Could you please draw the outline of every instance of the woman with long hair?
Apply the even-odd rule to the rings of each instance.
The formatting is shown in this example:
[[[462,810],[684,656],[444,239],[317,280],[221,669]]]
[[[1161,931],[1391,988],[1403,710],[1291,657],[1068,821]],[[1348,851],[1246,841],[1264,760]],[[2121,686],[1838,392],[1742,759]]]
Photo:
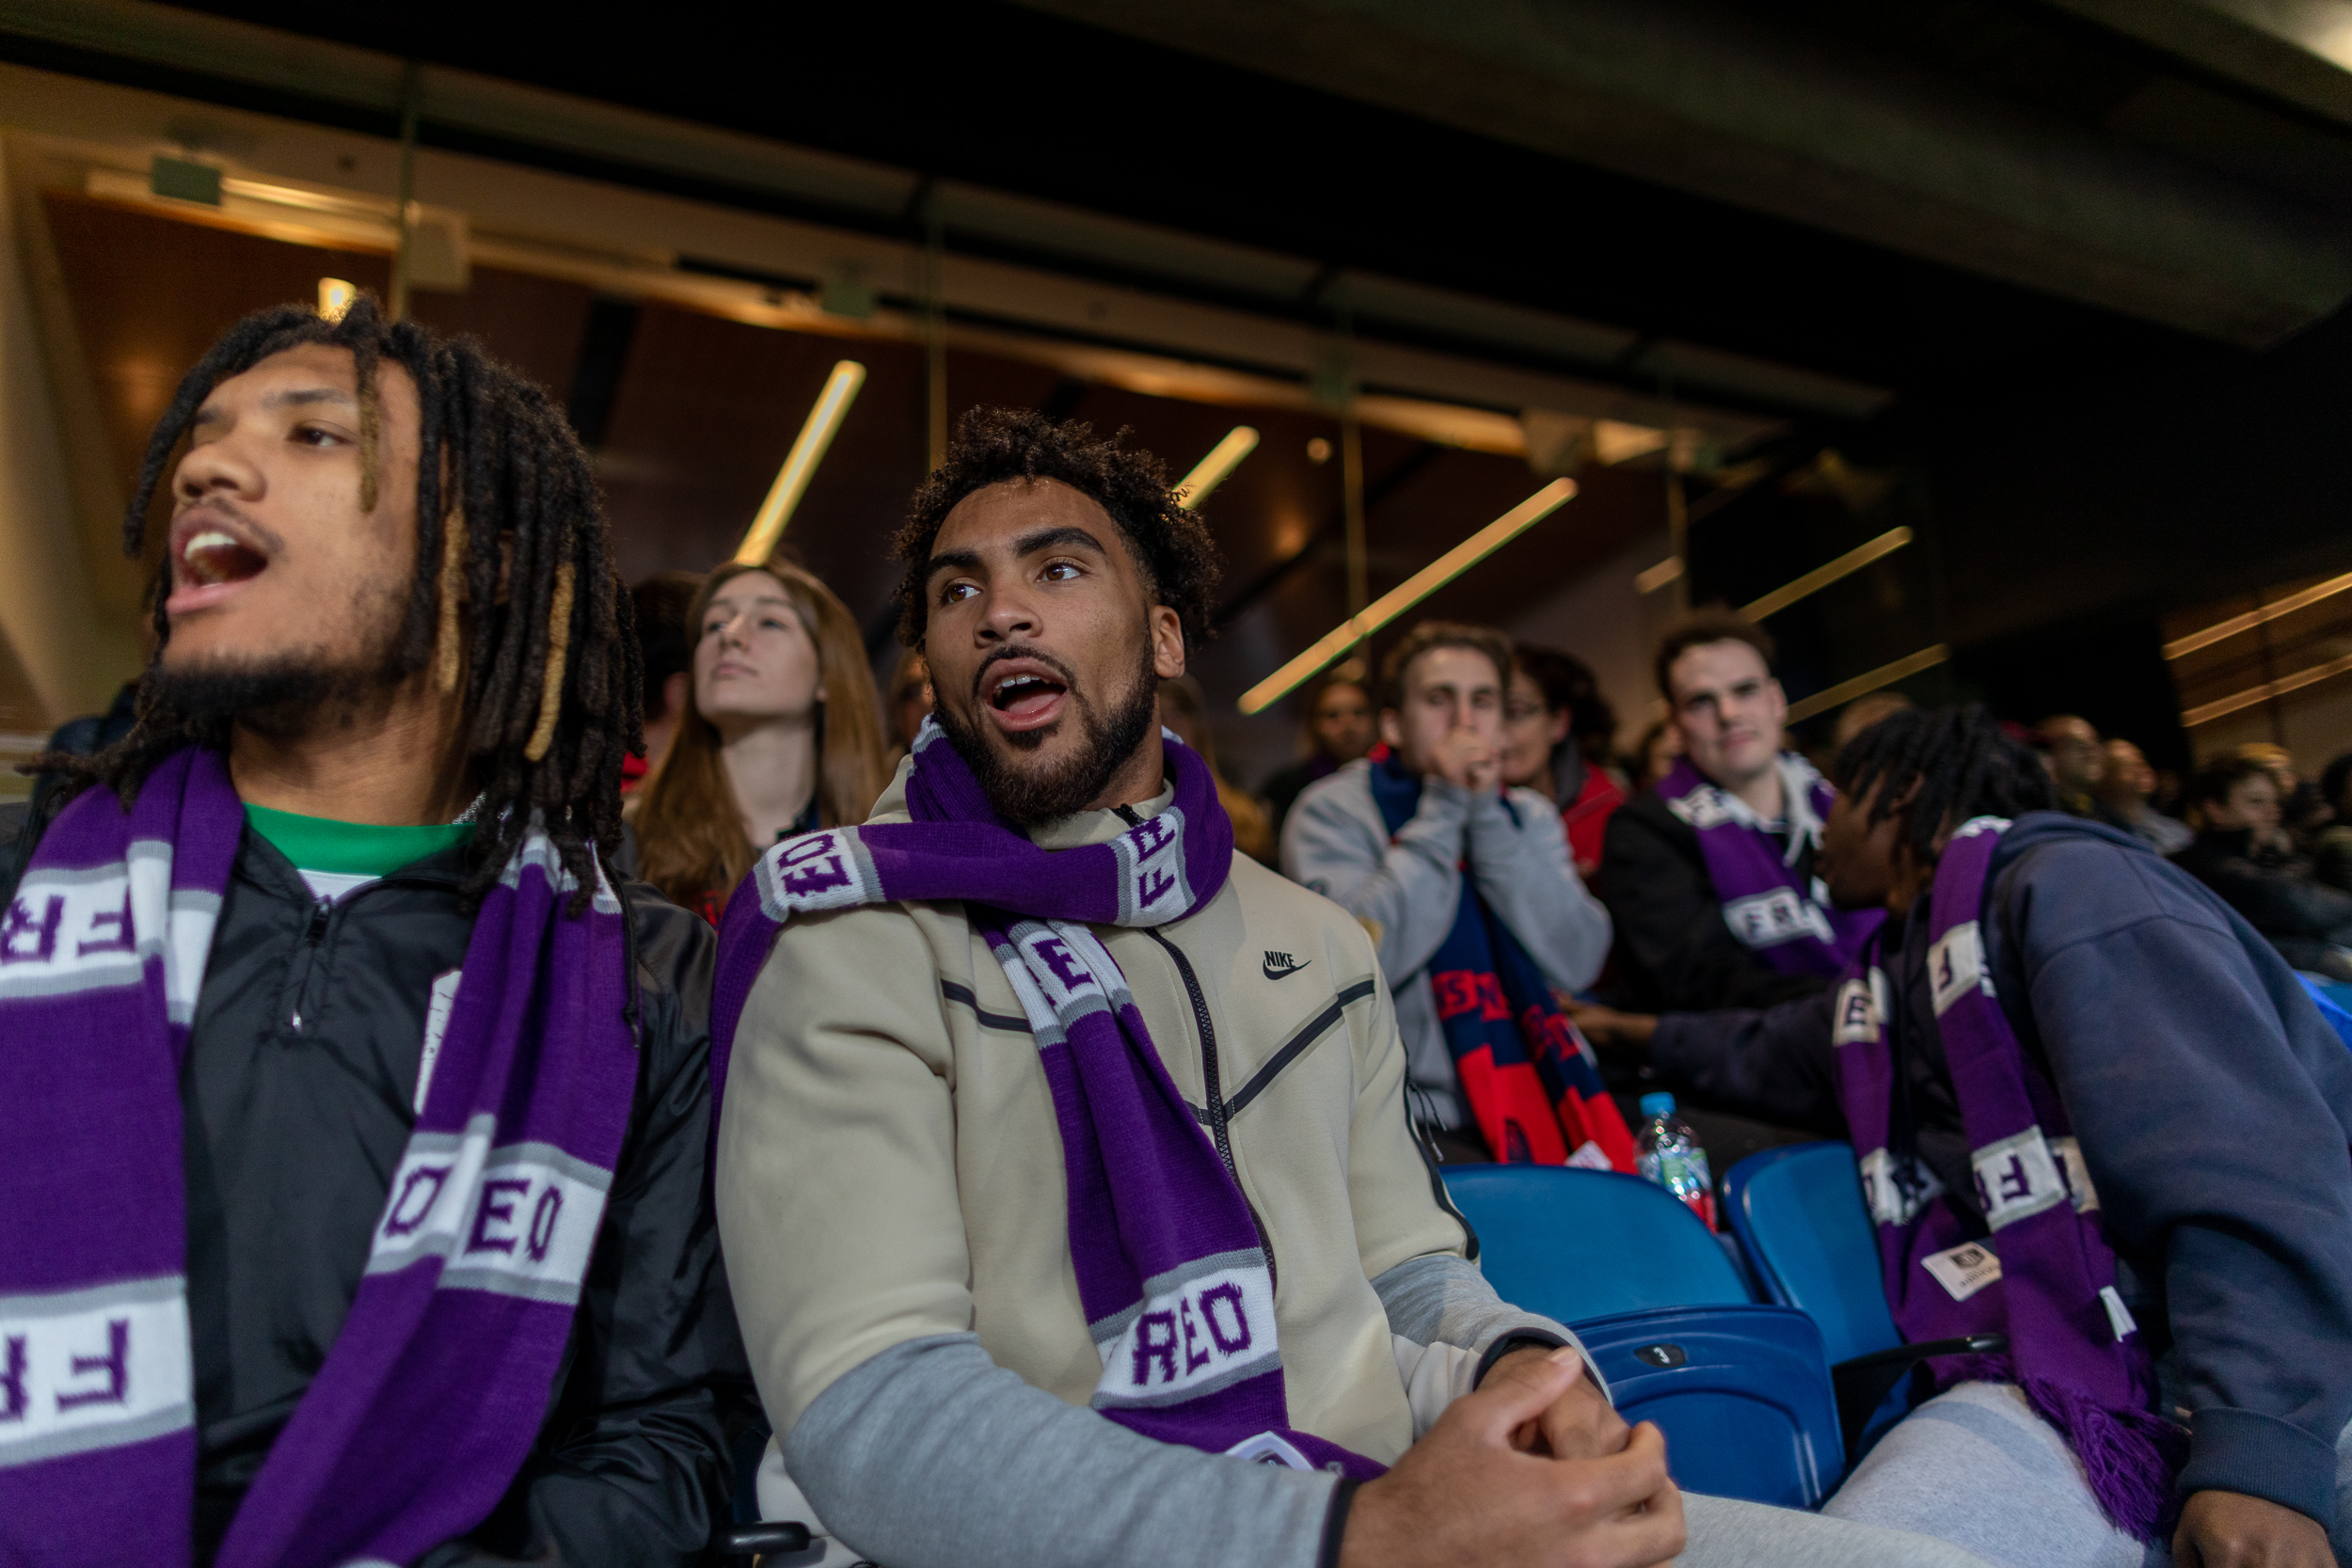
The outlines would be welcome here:
[[[731,892],[765,847],[791,832],[863,821],[886,783],[877,696],[859,629],[842,602],[814,576],[787,561],[756,565],[730,563],[709,574],[688,620],[693,653],[691,690],[675,739],[660,768],[642,788],[633,818],[638,873],[671,898],[716,922]]]

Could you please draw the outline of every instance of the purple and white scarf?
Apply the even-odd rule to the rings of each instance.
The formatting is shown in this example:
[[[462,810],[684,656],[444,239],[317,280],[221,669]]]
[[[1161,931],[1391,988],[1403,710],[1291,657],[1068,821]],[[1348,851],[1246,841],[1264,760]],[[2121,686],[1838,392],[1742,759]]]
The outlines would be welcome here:
[[[1836,1090],[1858,1156],[1864,1196],[1877,1228],[1886,1291],[1894,1320],[1909,1342],[2000,1331],[2011,1347],[2000,1355],[1942,1358],[1933,1363],[1939,1388],[1966,1381],[2013,1382],[2071,1443],[2107,1517],[2143,1542],[2157,1542],[2169,1523],[2173,1476],[2185,1454],[2185,1435],[2154,1415],[2155,1386],[2147,1348],[2115,1286],[2116,1261],[2098,1218],[2098,1202],[2060,1099],[2043,1072],[2026,1057],[1994,991],[1979,927],[1990,865],[2008,820],[1979,816],[1958,829],[1937,865],[1929,914],[1931,995],[1972,1160],[1981,1222],[1956,1203],[1916,1156],[1889,1148],[1896,1067],[1888,1036],[1891,998],[1877,935],[1837,990],[1834,1019]]]
[[[189,1561],[197,1449],[187,1305],[180,1077],[215,926],[246,816],[219,752],[191,748],[156,767],[127,814],[105,790],[86,792],[51,825],[0,923],[0,1560],[32,1565],[183,1564]],[[224,1568],[301,1568],[405,1562],[480,1524],[516,1475],[545,1417],[629,1113],[638,1063],[625,1010],[626,954],[620,907],[602,879],[582,918],[563,912],[574,884],[545,835],[531,834],[479,911],[422,1110],[389,1185],[363,1278],[336,1342],[246,1494],[217,1557]]]
[[[1829,784],[1804,760],[1784,754],[1774,762],[1782,774],[1792,851],[1785,855],[1737,800],[1700,774],[1687,757],[1679,758],[1658,790],[1668,808],[1695,831],[1709,877],[1721,901],[1724,921],[1737,939],[1777,971],[1790,974],[1836,975],[1851,963],[1883,920],[1883,911],[1847,911],[1835,909],[1818,879],[1801,879],[1792,865],[1794,847],[1801,841],[1814,841],[1835,798]]]
[[[765,853],[726,908],[712,1002],[712,1081],[720,1091],[744,1001],[786,923],[794,916],[877,902],[960,899],[1006,974],[1029,1023],[1054,1099],[1068,1180],[1068,1234],[1079,1292],[1104,1368],[1090,1404],[1106,1418],[1154,1439],[1251,1459],[1372,1477],[1383,1466],[1289,1426],[1269,1257],[1245,1195],[1171,1080],[1118,967],[1089,926],[1160,927],[1202,909],[1225,884],[1232,858],[1232,831],[1206,764],[1171,736],[1164,736],[1173,803],[1106,843],[1055,851],[1041,849],[996,817],[968,766],[931,721],[918,734],[906,796],[914,822],[832,829],[787,839]]]

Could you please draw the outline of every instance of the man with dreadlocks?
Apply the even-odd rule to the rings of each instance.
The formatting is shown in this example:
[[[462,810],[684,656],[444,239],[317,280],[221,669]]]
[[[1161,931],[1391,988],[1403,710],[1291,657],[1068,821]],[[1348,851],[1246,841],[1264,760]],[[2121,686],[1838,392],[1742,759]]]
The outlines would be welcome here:
[[[1852,1140],[1895,1323],[1913,1343],[1998,1333],[2006,1350],[1929,1362],[1938,1394],[1891,1429],[1826,1507],[1827,1513],[1924,1531],[2018,1568],[2176,1562],[2216,1568],[2319,1568],[2352,1552],[2352,1059],[2275,950],[2216,896],[2128,833],[2056,812],[2046,768],[1978,708],[1895,713],[1848,742],[1821,849],[1821,873],[1842,908],[1883,907],[1888,919],[1834,992],[1768,1010],[1640,1019],[1586,1012],[1586,1028],[1617,1042],[1648,1038],[1652,1061],[1671,1079]]]
[[[1473,1262],[1476,1244],[1417,1149],[1405,1103],[1406,1053],[1371,941],[1342,909],[1238,855],[1207,764],[1157,723],[1157,683],[1181,675],[1213,612],[1216,558],[1203,522],[1178,503],[1158,461],[1034,413],[985,409],[969,419],[900,532],[902,636],[926,654],[938,705],[867,824],[795,836],[767,852],[726,912],[714,998],[714,1054],[723,1081],[717,1197],[739,1307],[786,1468],[841,1542],[898,1568],[1400,1568],[1444,1563],[1651,1565],[1683,1553],[1686,1563],[1950,1561],[1947,1548],[1834,1522],[1676,1492],[1656,1428],[1619,1419],[1564,1327],[1501,1303]]]
[[[635,643],[584,453],[548,398],[465,340],[443,341],[360,299],[338,324],[289,307],[244,320],[189,373],[154,434],[126,531],[134,553],[167,473],[172,513],[150,665],[131,733],[94,758],[50,757],[84,786],[35,836],[22,874],[0,901],[0,1560],[23,1564],[684,1563],[700,1560],[728,1493],[723,1418],[738,1407],[743,1371],[706,1198],[708,941],[699,920],[602,871],[619,832],[619,762],[639,733]]]

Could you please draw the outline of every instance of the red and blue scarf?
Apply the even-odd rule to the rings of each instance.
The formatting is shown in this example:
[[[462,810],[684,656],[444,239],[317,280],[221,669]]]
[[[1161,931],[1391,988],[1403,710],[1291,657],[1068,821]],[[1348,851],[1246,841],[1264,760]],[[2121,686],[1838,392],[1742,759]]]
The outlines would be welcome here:
[[[1473,1117],[1494,1158],[1502,1163],[1577,1164],[1633,1173],[1636,1150],[1623,1118],[1602,1083],[1591,1047],[1561,1010],[1540,968],[1464,874],[1453,926],[1427,966],[1442,1031]],[[1373,761],[1368,774],[1372,794],[1391,837],[1413,817],[1423,786],[1391,752]],[[1517,819],[1517,808],[1505,795],[1502,806]]]

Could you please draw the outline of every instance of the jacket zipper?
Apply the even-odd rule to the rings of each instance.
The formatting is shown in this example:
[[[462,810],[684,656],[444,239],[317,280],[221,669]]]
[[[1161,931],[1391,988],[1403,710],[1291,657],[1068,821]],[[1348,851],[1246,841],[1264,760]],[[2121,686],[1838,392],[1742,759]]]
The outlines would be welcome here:
[[[1239,1178],[1230,1147],[1227,1109],[1222,1096],[1215,1031],[1202,990],[1186,955],[1156,928],[1145,927],[1145,933],[1166,949],[1174,961],[1188,994],[1201,1045],[1202,1078],[1211,1133],[1218,1154],[1250,1214],[1261,1249],[1267,1261],[1270,1282],[1279,1281],[1274,1253],[1264,1226]]]
[[[304,1032],[305,1021],[301,1006],[310,994],[320,950],[329,928],[338,901],[314,895],[300,951],[300,972],[292,988],[296,1003],[289,1017],[289,1027],[297,1034]],[[355,890],[349,896],[354,900],[380,887],[394,885],[423,886],[439,885],[442,879],[404,877],[396,873]]]
[[[289,1026],[296,1035],[304,1030],[304,1015],[302,1008],[308,1000],[313,975],[318,963],[318,952],[328,928],[332,907],[330,900],[314,895],[310,916],[307,926],[301,952],[300,971],[293,988],[296,1003],[289,1016]]]

